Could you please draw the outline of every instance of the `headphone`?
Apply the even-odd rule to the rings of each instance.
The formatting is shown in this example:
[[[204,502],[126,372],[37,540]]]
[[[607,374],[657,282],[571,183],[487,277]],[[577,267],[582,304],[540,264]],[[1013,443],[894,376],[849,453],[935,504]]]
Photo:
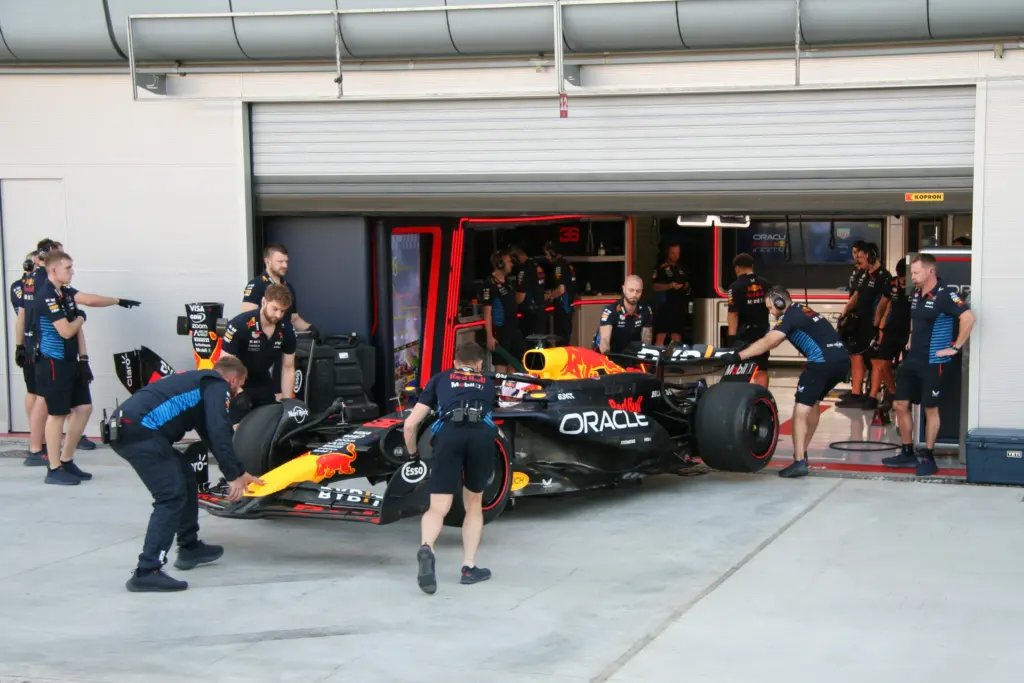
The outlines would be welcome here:
[[[879,262],[879,248],[877,244],[873,243],[867,243],[865,251],[868,261],[873,264]]]
[[[35,268],[35,262],[31,259],[25,259],[23,262],[23,271],[26,273],[31,273]]]
[[[774,307],[781,310],[786,308],[786,303],[785,299],[780,296],[776,295],[772,297],[772,303]]]
[[[492,266],[495,270],[504,269],[505,263],[505,259],[506,253],[503,251],[496,251],[491,254],[490,261]]]

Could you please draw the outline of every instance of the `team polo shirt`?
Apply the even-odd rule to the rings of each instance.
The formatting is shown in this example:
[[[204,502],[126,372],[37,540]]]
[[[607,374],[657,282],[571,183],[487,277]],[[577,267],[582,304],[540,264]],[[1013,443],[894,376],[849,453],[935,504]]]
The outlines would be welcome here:
[[[265,271],[249,282],[248,282],[243,292],[243,303],[252,303],[258,307],[262,305],[261,303],[267,288],[275,283],[268,273]],[[282,278],[281,284],[287,286],[292,296],[292,304],[287,310],[285,314],[285,320],[291,321],[292,315],[297,312],[297,296],[294,287],[288,282]]]
[[[782,332],[798,351],[811,363],[825,363],[849,361],[849,355],[836,331],[825,318],[812,309],[804,305],[793,303],[776,322],[774,331]]]
[[[51,359],[77,361],[79,351],[78,336],[74,335],[69,339],[65,339],[57,332],[54,322],[61,320],[72,320],[76,317],[78,309],[74,299],[77,290],[69,286],[57,288],[47,277],[41,284],[35,293],[34,307],[35,311],[35,333],[41,354]]]
[[[911,345],[907,359],[932,364],[943,364],[951,361],[953,357],[940,357],[935,354],[940,350],[951,347],[958,333],[958,317],[970,309],[969,305],[960,297],[955,288],[939,279],[935,287],[925,295],[917,288],[911,298]]]
[[[770,327],[768,310],[765,305],[765,296],[767,291],[771,286],[769,282],[753,273],[747,273],[738,277],[736,281],[730,286],[728,293],[728,313],[737,313],[738,317],[737,335],[745,341],[755,341],[767,333]]]
[[[277,324],[269,337],[263,333],[260,323],[261,308],[237,315],[229,322],[224,335],[223,350],[239,359],[246,366],[248,374],[244,387],[252,387],[266,385],[271,382],[271,371],[277,361],[283,355],[296,353],[296,337],[292,326],[287,317]]]
[[[481,291],[481,300],[484,307],[491,307],[492,326],[503,327],[514,323],[517,309],[516,292],[511,282],[507,279],[499,282],[492,274],[485,283]]]
[[[641,341],[643,328],[653,327],[653,315],[649,306],[639,302],[633,314],[627,311],[624,299],[619,299],[616,303],[605,306],[602,313],[595,345],[600,341],[600,327],[611,326],[610,352],[617,353],[623,351],[630,343]]]

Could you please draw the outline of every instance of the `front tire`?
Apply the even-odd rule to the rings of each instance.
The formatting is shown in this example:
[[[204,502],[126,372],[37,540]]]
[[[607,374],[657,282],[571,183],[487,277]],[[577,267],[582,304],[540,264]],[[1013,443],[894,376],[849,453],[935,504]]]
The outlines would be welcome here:
[[[755,384],[724,382],[711,387],[698,399],[695,420],[696,454],[709,466],[715,469],[737,472],[756,472],[764,468],[771,460],[777,445],[779,433],[778,410],[771,393],[762,386]]]

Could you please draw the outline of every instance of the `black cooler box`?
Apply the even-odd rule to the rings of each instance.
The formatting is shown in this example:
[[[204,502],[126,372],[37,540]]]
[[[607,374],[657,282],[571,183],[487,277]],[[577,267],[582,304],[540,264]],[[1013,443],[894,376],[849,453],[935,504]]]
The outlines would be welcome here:
[[[969,432],[966,438],[967,481],[973,483],[1024,485],[1024,430],[999,428],[977,428]]]

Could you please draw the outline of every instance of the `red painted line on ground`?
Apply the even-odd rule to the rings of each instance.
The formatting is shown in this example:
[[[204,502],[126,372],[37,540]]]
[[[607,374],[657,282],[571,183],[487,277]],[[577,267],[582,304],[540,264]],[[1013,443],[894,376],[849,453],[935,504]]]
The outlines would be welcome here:
[[[846,463],[815,462],[812,458],[809,465],[810,471],[836,471],[905,474],[914,474],[914,468],[893,468],[882,465]],[[934,476],[957,477],[966,477],[966,468],[940,468]],[[780,459],[769,464],[770,468],[780,469],[791,463],[789,459]]]
[[[791,418],[780,425],[780,435],[792,435],[792,427],[793,419]],[[831,404],[819,403],[819,413],[822,414],[826,412],[831,406]]]

